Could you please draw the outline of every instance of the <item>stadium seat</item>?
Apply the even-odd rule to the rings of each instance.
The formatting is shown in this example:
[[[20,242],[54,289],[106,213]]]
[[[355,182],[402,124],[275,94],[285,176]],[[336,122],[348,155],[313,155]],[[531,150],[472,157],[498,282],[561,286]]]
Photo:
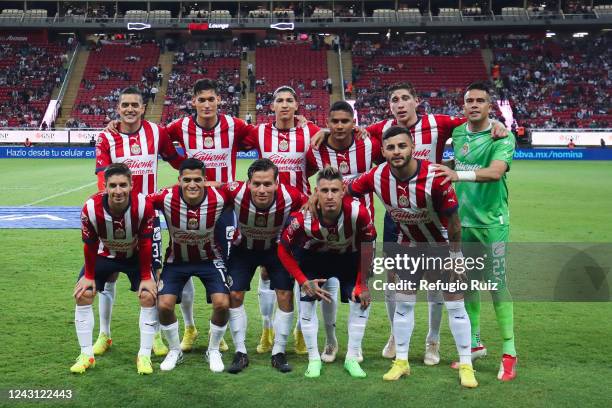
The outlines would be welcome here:
[[[397,19],[400,21],[417,21],[421,20],[421,13],[419,9],[417,8],[405,8],[397,10]]]
[[[440,8],[438,16],[438,19],[442,21],[449,21],[460,20],[461,18],[461,14],[459,10],[454,8]]]

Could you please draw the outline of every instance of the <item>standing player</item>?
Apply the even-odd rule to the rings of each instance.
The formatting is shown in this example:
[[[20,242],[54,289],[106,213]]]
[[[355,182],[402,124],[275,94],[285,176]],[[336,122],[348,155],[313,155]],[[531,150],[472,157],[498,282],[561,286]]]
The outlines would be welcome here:
[[[70,370],[74,373],[82,373],[95,366],[94,350],[92,344],[92,334],[94,326],[94,317],[92,307],[97,288],[102,288],[109,277],[121,272],[126,273],[130,280],[132,291],[137,291],[141,307],[139,323],[140,329],[140,348],[137,359],[137,370],[139,374],[151,374],[153,370],[150,357],[155,329],[158,324],[157,310],[155,306],[157,290],[151,267],[153,225],[155,214],[150,204],[146,203],[145,196],[134,192],[131,171],[126,165],[114,163],[108,166],[104,172],[104,191],[94,195],[86,201],[81,214],[81,225],[84,248],[85,264],[81,272],[73,294],[76,300],[75,325],[81,353]]]
[[[414,143],[409,130],[403,127],[393,126],[384,132],[382,153],[387,162],[372,169],[349,184],[350,193],[358,196],[374,191],[382,202],[400,231],[398,242],[414,246],[419,243],[428,243],[427,252],[438,254],[445,251],[452,258],[461,258],[460,247],[461,230],[457,210],[457,199],[451,185],[442,186],[429,162],[412,158]],[[386,380],[398,380],[401,376],[410,374],[408,359],[409,344],[414,326],[414,309],[416,298],[415,291],[410,291],[400,298],[396,295],[393,325],[393,333],[396,345],[396,358],[391,369],[382,377]],[[444,300],[449,316],[449,325],[455,341],[460,359],[460,376],[461,384],[466,387],[477,387],[472,366],[470,350],[470,327],[463,301],[463,295],[459,293],[444,293]],[[414,277],[417,281],[421,278],[415,273]],[[439,248],[434,253],[433,248]]]
[[[367,208],[357,201],[345,196],[345,190],[340,172],[332,167],[327,167],[318,173],[315,193],[320,204],[320,211],[316,218],[309,212],[297,212],[293,214],[291,222],[284,230],[278,250],[280,260],[302,288],[300,318],[309,358],[309,364],[304,376],[311,378],[320,377],[322,363],[317,344],[318,324],[316,309],[316,300],[330,301],[329,293],[318,286],[333,276],[339,279],[342,303],[349,302],[348,345],[344,366],[352,377],[361,378],[367,377],[357,360],[360,354],[362,341],[369,313],[370,296],[367,286],[367,277],[369,270],[361,270],[371,265],[373,253],[373,244],[376,238],[375,230]],[[304,252],[299,265],[292,253],[291,246],[303,248]]]
[[[230,327],[236,350],[234,360],[228,371],[233,374],[242,371],[249,363],[245,344],[247,316],[243,305],[245,292],[250,290],[250,283],[257,267],[261,265],[265,267],[278,300],[278,308],[275,315],[274,326],[275,335],[271,358],[272,366],[282,372],[292,371],[286,360],[285,351],[287,340],[293,321],[293,280],[278,259],[276,250],[278,237],[290,214],[298,210],[308,201],[308,197],[294,188],[278,183],[278,169],[270,159],[258,159],[248,168],[248,183],[234,182],[222,187],[233,199],[234,211],[238,220],[238,226],[228,262],[228,272],[232,279],[230,290]]]
[[[229,288],[227,284],[225,264],[214,235],[215,225],[231,198],[222,191],[206,186],[206,174],[204,162],[191,158],[182,163],[179,170],[179,184],[148,196],[154,208],[163,212],[169,232],[170,240],[159,284],[159,296],[158,305],[161,329],[168,341],[170,350],[160,367],[164,371],[172,370],[182,359],[183,354],[180,347],[178,325],[175,313],[175,304],[179,301],[184,285],[194,276],[198,276],[204,285],[213,305],[213,310],[210,322],[210,339],[206,355],[212,372],[222,372],[224,367],[219,348],[220,342],[226,330],[229,312]]]
[[[155,192],[157,180],[157,169],[158,155],[177,169],[183,159],[176,151],[170,140],[164,128],[142,119],[145,111],[142,95],[136,88],[126,88],[120,93],[117,110],[120,119],[116,124],[116,130],[103,132],[99,135],[96,147],[96,173],[98,177],[98,187],[101,191],[104,187],[104,170],[112,163],[124,163],[132,172],[133,189],[135,193],[141,193],[145,195]],[[100,330],[99,336],[94,345],[94,354],[101,355],[111,346],[112,342],[110,327],[117,274],[110,276],[100,293],[99,302]],[[161,229],[158,217],[155,217],[153,239],[153,266],[156,271],[161,269]],[[168,351],[158,332],[155,337],[153,348],[156,355],[161,356],[165,355]]]
[[[307,154],[307,163],[309,169],[323,170],[327,165],[339,170],[345,183],[367,171],[377,162],[381,161],[381,153],[380,146],[377,140],[373,138],[354,138],[354,112],[350,104],[344,101],[338,101],[331,106],[327,122],[330,133],[329,137],[316,149],[310,149]],[[334,362],[338,349],[335,330],[338,282],[336,278],[330,278],[323,287],[331,294],[331,302],[322,302],[321,307],[325,322],[326,336],[326,345],[321,356],[322,362]],[[372,221],[374,218],[374,207],[372,192],[358,199],[369,211]],[[360,351],[357,359],[360,363],[363,359]]]
[[[503,341],[503,354],[497,379],[508,382],[516,377],[517,355],[514,342],[513,315],[513,305],[506,281],[505,247],[508,240],[509,228],[508,191],[506,180],[506,174],[510,169],[515,147],[514,135],[502,140],[492,140],[490,136],[492,124],[488,117],[491,107],[491,98],[487,85],[480,83],[474,83],[468,87],[464,99],[464,114],[469,119],[467,123],[454,130],[453,139],[455,158],[455,170],[439,165],[440,176],[445,177],[443,184],[449,181],[455,181],[457,193],[460,203],[470,203],[461,206],[459,210],[462,226],[462,239],[467,250],[480,257],[485,252],[487,263],[484,273],[485,280],[497,283],[497,291],[492,291],[493,304]],[[466,306],[472,327],[472,358],[485,357],[487,351],[480,339],[480,292],[469,290],[466,294]],[[474,279],[482,280],[483,276],[475,274]]]

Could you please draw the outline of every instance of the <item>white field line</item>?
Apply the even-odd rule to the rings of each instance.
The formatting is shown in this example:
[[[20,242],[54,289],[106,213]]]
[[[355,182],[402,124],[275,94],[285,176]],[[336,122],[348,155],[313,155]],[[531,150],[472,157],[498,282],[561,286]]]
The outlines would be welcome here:
[[[93,181],[95,182],[90,183],[71,189],[58,193],[52,195],[36,201],[26,204],[25,204],[20,207],[26,207],[34,205],[51,199],[71,193],[82,189],[88,187],[92,186],[97,184],[97,181]]]

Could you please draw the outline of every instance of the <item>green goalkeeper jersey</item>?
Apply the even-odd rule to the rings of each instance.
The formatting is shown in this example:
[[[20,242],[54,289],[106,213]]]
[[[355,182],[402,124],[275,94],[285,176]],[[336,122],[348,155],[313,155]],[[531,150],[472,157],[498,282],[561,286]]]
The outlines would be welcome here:
[[[459,202],[459,214],[462,227],[491,228],[509,224],[508,193],[506,174],[499,181],[482,183],[470,182],[458,182],[454,185]],[[492,161],[497,160],[506,162],[509,171],[515,148],[515,138],[513,134],[503,139],[495,140],[491,139],[491,128],[481,132],[472,133],[467,130],[467,122],[455,128],[452,134],[455,159],[455,170],[459,171],[474,170],[489,167]]]

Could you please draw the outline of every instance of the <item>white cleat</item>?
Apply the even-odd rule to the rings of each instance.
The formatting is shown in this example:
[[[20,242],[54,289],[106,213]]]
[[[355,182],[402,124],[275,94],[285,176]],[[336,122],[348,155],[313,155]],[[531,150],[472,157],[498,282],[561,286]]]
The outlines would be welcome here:
[[[383,349],[382,354],[383,357],[389,359],[394,359],[396,355],[396,348],[393,334],[391,334],[386,344]]]
[[[338,345],[336,344],[327,344],[325,347],[324,351],[321,356],[321,360],[326,363],[331,363],[335,361],[337,355],[338,349]]]
[[[182,363],[183,359],[183,352],[180,350],[169,350],[169,351],[164,360],[160,365],[160,369],[163,371],[170,371],[174,369],[176,365]]]
[[[440,357],[439,350],[440,344],[437,342],[427,342],[426,346],[424,358],[424,364],[430,366],[437,365],[440,361]]]
[[[219,373],[224,371],[224,366],[221,354],[219,350],[208,350],[206,353],[206,358],[209,363],[209,367],[212,372]]]

